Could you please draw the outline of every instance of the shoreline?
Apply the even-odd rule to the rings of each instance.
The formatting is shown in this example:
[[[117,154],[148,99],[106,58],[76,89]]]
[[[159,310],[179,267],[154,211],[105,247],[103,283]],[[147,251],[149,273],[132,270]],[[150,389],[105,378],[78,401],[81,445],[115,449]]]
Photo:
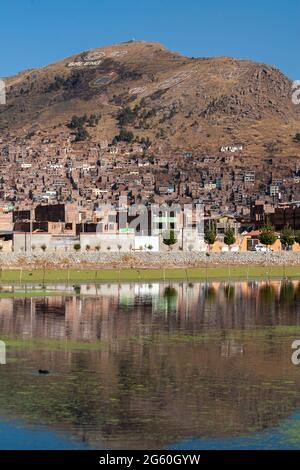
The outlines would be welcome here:
[[[11,283],[37,283],[41,284],[56,283],[94,283],[113,282],[182,281],[182,282],[223,280],[228,281],[248,280],[291,279],[300,279],[300,265],[296,266],[288,266],[284,265],[272,266],[237,266],[230,265],[226,266],[189,267],[183,268],[126,268],[110,269],[106,268],[98,269],[73,268],[65,269],[56,269],[52,268],[38,269],[6,269],[0,271],[0,284]]]
[[[42,284],[59,282],[66,283],[87,282],[99,283],[103,282],[182,281],[210,280],[219,279],[223,280],[268,279],[273,278],[284,279],[291,278],[300,279],[300,253],[294,252],[274,252],[266,254],[249,252],[241,253],[190,253],[169,251],[171,252],[153,253],[78,253],[65,254],[51,253],[40,255],[8,253],[0,253],[0,284],[7,283],[38,283]]]

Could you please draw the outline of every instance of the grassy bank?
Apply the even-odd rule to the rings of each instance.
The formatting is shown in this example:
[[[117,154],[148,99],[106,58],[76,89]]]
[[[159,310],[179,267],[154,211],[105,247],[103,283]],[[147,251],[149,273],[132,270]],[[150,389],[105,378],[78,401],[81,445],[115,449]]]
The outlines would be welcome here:
[[[144,269],[131,268],[113,269],[101,269],[97,270],[89,269],[40,269],[28,270],[26,269],[4,270],[0,272],[0,283],[25,283],[27,282],[40,283],[63,282],[63,283],[86,282],[94,282],[145,281],[176,280],[185,280],[190,281],[201,280],[226,279],[224,280],[245,279],[294,278],[300,278],[300,266],[227,266],[222,265],[217,267],[213,266],[197,268],[188,268]]]
[[[94,341],[95,342],[79,341],[66,339],[64,340],[44,338],[30,338],[26,339],[22,338],[13,338],[9,337],[1,336],[1,340],[5,342],[6,347],[17,349],[30,349],[37,350],[60,351],[98,351],[102,348],[102,343]]]
[[[233,340],[241,342],[263,340],[269,340],[272,338],[279,338],[290,342],[297,337],[299,337],[300,331],[300,327],[296,325],[286,326],[278,326],[253,328],[242,330],[235,330],[230,329],[226,331],[217,329],[204,331],[192,334],[188,334],[181,331],[168,333],[164,332],[154,335],[144,335],[127,337],[123,337],[122,340],[141,344],[148,342],[160,344],[189,343],[194,344],[211,342],[224,341],[227,337]],[[107,346],[108,343],[104,341],[91,341],[63,339],[52,339],[43,337],[35,338],[29,337],[29,338],[1,336],[1,340],[4,341],[7,348],[58,351],[98,351]]]

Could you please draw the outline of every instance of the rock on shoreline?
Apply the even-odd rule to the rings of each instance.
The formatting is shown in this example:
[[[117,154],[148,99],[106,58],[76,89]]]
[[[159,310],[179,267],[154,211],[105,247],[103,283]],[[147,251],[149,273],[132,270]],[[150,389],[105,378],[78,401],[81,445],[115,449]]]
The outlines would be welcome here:
[[[244,266],[248,265],[255,266],[295,266],[300,265],[300,253],[286,251],[266,253],[247,252],[241,253],[213,253],[209,254],[194,252],[175,252],[161,253],[101,253],[97,252],[64,254],[52,253],[38,255],[32,254],[27,254],[1,253],[0,258],[1,269],[38,268],[51,268],[55,269],[74,268],[78,269],[95,268],[108,268],[161,268],[166,267],[170,268],[214,266],[228,265],[235,266]]]

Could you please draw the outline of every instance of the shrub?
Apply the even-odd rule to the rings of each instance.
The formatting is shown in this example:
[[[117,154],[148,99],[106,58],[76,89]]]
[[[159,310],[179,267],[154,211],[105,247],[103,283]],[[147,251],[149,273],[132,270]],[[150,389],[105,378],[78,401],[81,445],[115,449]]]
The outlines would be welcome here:
[[[293,245],[295,241],[295,236],[293,231],[289,226],[285,226],[281,233],[280,239],[283,246],[287,249]]]
[[[177,243],[177,241],[174,230],[170,230],[170,232],[169,233],[164,235],[163,238],[163,243],[166,245],[170,248],[175,244]]]
[[[229,247],[235,243],[236,239],[234,235],[234,231],[233,228],[228,228],[225,230],[224,237],[224,243]]]
[[[118,135],[114,137],[113,142],[113,144],[115,144],[122,141],[130,143],[131,142],[134,140],[134,134],[130,131],[126,131],[125,129],[121,129]]]
[[[204,238],[205,241],[209,246],[214,244],[216,240],[216,232],[213,230],[210,229],[205,231]]]
[[[274,244],[277,238],[275,233],[274,228],[271,224],[267,224],[262,227],[261,235],[260,233],[259,239],[262,244],[268,247],[269,246]]]
[[[300,142],[300,133],[296,133],[295,138],[294,136],[294,140],[297,142]]]

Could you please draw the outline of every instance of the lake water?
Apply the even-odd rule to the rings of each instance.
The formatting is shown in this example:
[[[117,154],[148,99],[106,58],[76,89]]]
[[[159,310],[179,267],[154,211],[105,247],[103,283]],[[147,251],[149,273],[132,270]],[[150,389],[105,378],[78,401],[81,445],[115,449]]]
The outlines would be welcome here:
[[[0,449],[300,449],[300,366],[291,364],[292,342],[300,337],[300,283],[296,281],[280,281],[258,282],[242,282],[125,284],[66,286],[48,286],[44,296],[31,296],[31,287],[27,285],[25,293],[20,287],[2,286],[0,298],[0,339],[6,343],[6,365],[0,365]],[[48,369],[50,374],[40,375],[38,369]]]

